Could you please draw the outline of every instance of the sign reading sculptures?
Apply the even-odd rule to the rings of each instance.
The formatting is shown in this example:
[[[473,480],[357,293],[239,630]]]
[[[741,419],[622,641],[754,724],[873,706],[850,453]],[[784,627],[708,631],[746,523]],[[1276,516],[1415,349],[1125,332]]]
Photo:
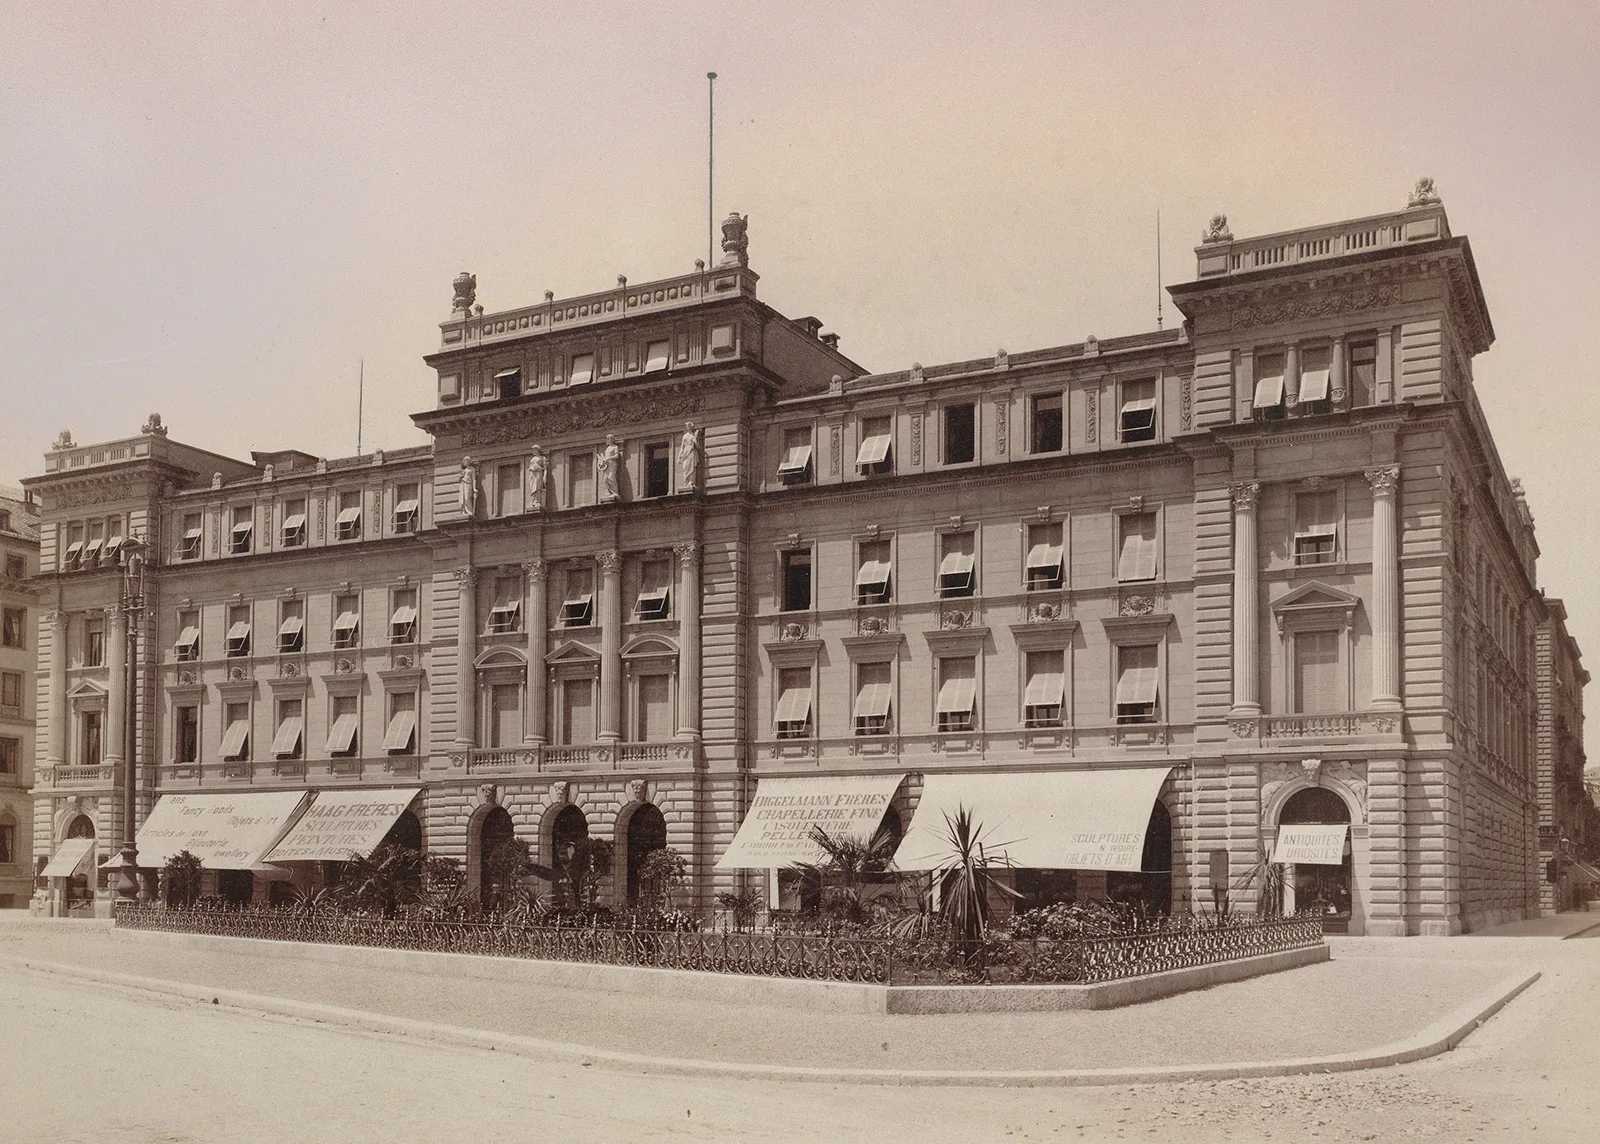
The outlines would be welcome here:
[[[323,791],[267,857],[270,862],[323,860],[328,861],[348,860],[352,855],[369,856],[418,794],[420,787],[382,790]]]

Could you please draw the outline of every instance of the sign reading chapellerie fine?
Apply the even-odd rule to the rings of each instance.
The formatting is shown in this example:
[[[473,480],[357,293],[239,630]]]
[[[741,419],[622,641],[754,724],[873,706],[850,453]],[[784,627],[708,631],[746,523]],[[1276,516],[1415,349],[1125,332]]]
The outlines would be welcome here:
[[[1288,863],[1333,865],[1342,865],[1347,829],[1348,825],[1281,825],[1279,829],[1276,846],[1272,858],[1273,863]]]
[[[720,867],[767,868],[820,860],[824,855],[811,836],[816,827],[835,837],[870,838],[880,823],[902,776],[895,775],[806,780],[763,780],[732,845],[719,863]]]

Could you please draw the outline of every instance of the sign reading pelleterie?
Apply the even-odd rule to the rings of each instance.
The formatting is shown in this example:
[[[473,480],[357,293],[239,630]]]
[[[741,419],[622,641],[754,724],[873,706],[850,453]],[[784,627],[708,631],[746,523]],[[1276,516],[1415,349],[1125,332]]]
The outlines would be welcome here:
[[[1291,863],[1333,865],[1342,865],[1348,825],[1281,825],[1279,829],[1277,840],[1272,859],[1273,863]]]
[[[135,837],[140,866],[159,867],[176,854],[188,850],[209,869],[248,869],[257,864],[307,797],[304,791],[228,794],[164,794]]]
[[[420,788],[352,791],[323,791],[268,856],[268,862],[323,860],[329,861],[348,860],[352,855],[369,856],[417,795]]]
[[[824,856],[811,835],[816,827],[835,837],[870,838],[878,827],[903,776],[887,775],[763,779],[735,838],[716,866],[723,868],[769,868],[819,860]]]

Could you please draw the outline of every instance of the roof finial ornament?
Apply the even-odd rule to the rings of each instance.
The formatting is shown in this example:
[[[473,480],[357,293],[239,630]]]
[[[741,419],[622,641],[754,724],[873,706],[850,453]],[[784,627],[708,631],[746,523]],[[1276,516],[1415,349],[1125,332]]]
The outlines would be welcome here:
[[[1408,198],[1407,208],[1413,208],[1441,204],[1442,200],[1436,191],[1433,177],[1424,174],[1416,182]]]
[[[458,313],[469,313],[476,298],[476,275],[463,271],[453,281],[454,295],[452,305],[452,311]]]
[[[145,435],[167,436],[169,430],[163,423],[161,414],[152,412],[142,426],[140,432]]]
[[[722,224],[722,248],[724,252],[723,265],[748,266],[748,217],[732,212]]]
[[[75,444],[72,433],[70,429],[63,429],[56,437],[52,447],[56,451],[73,448]]]
[[[1202,243],[1206,244],[1222,242],[1230,242],[1234,240],[1234,236],[1229,228],[1227,214],[1219,213],[1212,217],[1202,237]]]

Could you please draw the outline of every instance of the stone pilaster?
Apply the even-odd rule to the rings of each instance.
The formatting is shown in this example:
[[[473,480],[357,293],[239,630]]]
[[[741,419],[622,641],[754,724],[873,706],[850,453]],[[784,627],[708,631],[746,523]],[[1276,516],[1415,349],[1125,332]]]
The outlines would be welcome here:
[[[458,692],[456,746],[463,749],[469,749],[476,746],[477,699],[476,661],[477,627],[476,572],[471,566],[455,570],[458,597],[457,682]]]
[[[1258,718],[1261,712],[1259,693],[1259,603],[1256,509],[1260,484],[1242,481],[1231,486],[1234,544],[1233,567],[1233,702],[1230,717],[1244,719]]]
[[[1346,343],[1343,335],[1335,335],[1332,340],[1330,366],[1330,399],[1334,408],[1345,408],[1347,401],[1347,376]]]
[[[48,611],[42,618],[42,626],[50,631],[51,649],[47,694],[49,712],[46,758],[48,766],[60,766],[66,761],[68,720],[67,697],[68,616],[62,611]]]
[[[601,706],[597,739],[616,743],[621,737],[622,715],[622,667],[621,652],[622,618],[620,578],[622,558],[618,551],[605,551],[598,554],[599,580],[598,604],[601,629]]]
[[[111,605],[104,609],[105,635],[105,652],[108,663],[107,713],[102,755],[102,762],[119,766],[124,760],[127,729],[127,612],[119,605]]]
[[[678,582],[676,592],[680,634],[677,738],[698,739],[700,735],[701,661],[701,590],[700,581],[701,559],[700,546],[693,542],[685,542],[675,546],[678,568]]]
[[[524,563],[525,591],[524,613],[528,640],[528,661],[525,704],[524,741],[531,745],[545,742],[547,687],[546,657],[548,649],[547,595],[548,579],[548,564],[543,558],[534,558]]]
[[[1372,587],[1371,616],[1373,647],[1373,692],[1371,708],[1378,711],[1397,711],[1401,709],[1400,681],[1400,582],[1398,541],[1397,497],[1400,471],[1397,465],[1368,469],[1365,474],[1373,491]]]

